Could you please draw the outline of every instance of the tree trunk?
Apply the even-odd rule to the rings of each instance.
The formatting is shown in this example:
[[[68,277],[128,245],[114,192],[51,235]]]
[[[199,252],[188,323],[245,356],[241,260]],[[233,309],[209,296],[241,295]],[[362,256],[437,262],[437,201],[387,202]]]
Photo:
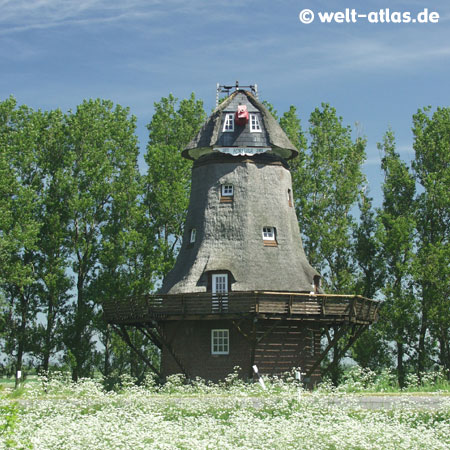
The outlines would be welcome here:
[[[110,348],[111,334],[110,329],[108,324],[106,329],[104,345],[105,345],[104,360],[104,368],[103,373],[104,377],[108,377],[110,373]]]
[[[337,386],[339,381],[339,361],[340,363],[339,356],[339,341],[337,341],[334,346],[333,349],[333,358],[330,365],[330,373],[331,379],[334,385]],[[338,331],[337,327],[333,327],[333,337],[335,336]]]
[[[47,327],[45,333],[44,345],[43,354],[43,370],[46,374],[49,369],[49,361],[51,352],[52,344],[52,335],[54,324],[54,306],[53,293],[50,293],[48,301],[47,322]]]
[[[448,380],[450,380],[450,349],[448,335],[448,331],[444,327],[441,331],[439,339],[440,351],[440,362],[444,369],[444,372]]]
[[[404,356],[404,346],[402,342],[398,341],[396,342],[397,348],[397,377],[400,388],[403,388],[405,384],[405,373],[403,360]]]
[[[419,333],[418,352],[417,375],[420,382],[421,382],[422,373],[425,371],[425,346],[426,334],[428,327],[428,316],[426,307],[426,303],[427,289],[423,288],[422,309],[422,314],[420,328]]]
[[[80,376],[80,370],[82,366],[82,338],[83,326],[84,304],[83,287],[84,289],[84,279],[83,274],[80,269],[78,273],[77,286],[77,303],[75,319],[75,336],[73,353],[75,358],[75,364],[72,369],[72,378],[74,382],[77,382]]]
[[[21,317],[21,321],[20,326],[18,332],[18,344],[16,362],[15,384],[15,388],[19,387],[21,377],[20,379],[18,376],[19,371],[22,372],[23,358],[25,346],[26,331],[27,309],[28,305],[28,301],[23,293],[20,294]]]

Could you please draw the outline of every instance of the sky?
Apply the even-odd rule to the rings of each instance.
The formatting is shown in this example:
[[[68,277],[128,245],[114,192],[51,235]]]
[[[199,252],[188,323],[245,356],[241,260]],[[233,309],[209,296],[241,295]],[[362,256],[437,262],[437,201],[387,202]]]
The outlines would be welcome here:
[[[353,126],[354,134],[367,137],[367,159],[364,168],[369,184],[369,191],[379,206],[381,182],[380,155],[376,145],[389,127],[395,132],[399,154],[408,162],[413,156],[412,115],[423,106],[449,106],[450,82],[450,3],[446,0],[372,1],[268,0],[189,0],[0,0],[0,101],[13,94],[19,103],[38,109],[74,109],[86,98],[103,98],[128,107],[138,120],[138,134],[141,150],[141,163],[148,137],[146,126],[151,120],[155,102],[171,93],[181,100],[193,93],[203,100],[207,113],[215,107],[216,84],[258,84],[259,99],[269,101],[281,115],[293,105],[297,108],[303,127],[307,127],[310,113],[323,102],[330,103],[343,119],[343,124]],[[409,12],[413,18],[426,9],[439,14],[438,23],[381,23],[380,9],[389,8],[391,14]],[[371,13],[372,22],[363,17],[349,23],[320,23],[320,13],[345,12],[346,8],[362,15]],[[308,24],[300,22],[299,13],[308,8],[314,13],[314,21]]]

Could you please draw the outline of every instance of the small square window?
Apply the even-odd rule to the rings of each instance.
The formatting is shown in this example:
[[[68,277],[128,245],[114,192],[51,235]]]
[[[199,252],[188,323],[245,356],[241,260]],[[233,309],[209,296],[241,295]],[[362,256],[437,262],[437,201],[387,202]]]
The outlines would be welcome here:
[[[259,120],[256,114],[251,114],[250,117],[250,131],[253,132],[261,132],[261,127],[259,121]]]
[[[227,185],[223,184],[225,185],[222,185],[222,195],[225,196],[233,196],[233,185],[226,184]]]
[[[194,228],[190,230],[190,244],[195,243],[196,237],[196,229]]]
[[[276,246],[278,245],[276,239],[276,231],[275,227],[263,227],[262,233],[263,241],[265,246]]]
[[[220,196],[220,203],[232,203],[233,201],[234,192],[233,185],[229,184],[223,184],[221,185]]]
[[[211,354],[229,354],[229,329],[211,329]]]
[[[223,128],[223,132],[233,132],[234,130],[234,114],[232,113],[227,113],[225,116],[225,118]]]
[[[273,227],[263,227],[263,239],[266,240],[275,240],[275,228]]]

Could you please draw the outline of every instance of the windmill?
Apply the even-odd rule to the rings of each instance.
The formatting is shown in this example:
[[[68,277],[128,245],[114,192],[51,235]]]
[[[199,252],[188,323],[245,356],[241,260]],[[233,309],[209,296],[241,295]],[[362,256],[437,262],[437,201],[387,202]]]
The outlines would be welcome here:
[[[241,366],[244,377],[252,377],[254,364],[261,374],[276,375],[300,366],[306,374],[306,380],[310,385],[320,380],[320,363],[343,335],[350,335],[344,353],[365,328],[377,318],[379,302],[356,295],[334,295],[322,293],[320,275],[309,263],[303,249],[294,203],[291,177],[288,162],[297,156],[298,152],[271,114],[258,99],[256,86],[239,86],[237,82],[235,87],[218,85],[218,91],[227,91],[228,97],[217,106],[198,134],[181,153],[183,157],[193,160],[191,193],[182,243],[174,268],[166,277],[158,294],[129,299],[111,299],[104,303],[105,318],[131,346],[128,331],[132,326],[138,328],[161,349],[161,368],[159,374],[163,377],[180,372],[191,378],[199,377],[214,381],[225,378],[236,366]],[[324,333],[329,338],[325,349],[321,348],[321,337]]]

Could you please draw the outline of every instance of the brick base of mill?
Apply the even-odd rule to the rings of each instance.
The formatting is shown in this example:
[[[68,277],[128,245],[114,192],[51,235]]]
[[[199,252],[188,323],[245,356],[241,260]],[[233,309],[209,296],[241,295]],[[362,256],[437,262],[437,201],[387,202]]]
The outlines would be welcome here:
[[[183,368],[191,380],[197,377],[216,382],[222,380],[238,366],[241,368],[240,374],[242,378],[249,379],[252,375],[252,365],[256,364],[262,375],[280,375],[300,366],[302,372],[306,372],[313,366],[320,354],[320,329],[316,324],[279,320],[232,320],[221,320],[195,321],[184,320],[182,321],[168,321],[161,324],[166,338],[170,343],[171,351],[163,346],[161,358],[161,373],[163,377],[182,372],[173,355],[182,361]],[[320,369],[316,368],[312,373],[309,382],[313,384],[320,380]]]

